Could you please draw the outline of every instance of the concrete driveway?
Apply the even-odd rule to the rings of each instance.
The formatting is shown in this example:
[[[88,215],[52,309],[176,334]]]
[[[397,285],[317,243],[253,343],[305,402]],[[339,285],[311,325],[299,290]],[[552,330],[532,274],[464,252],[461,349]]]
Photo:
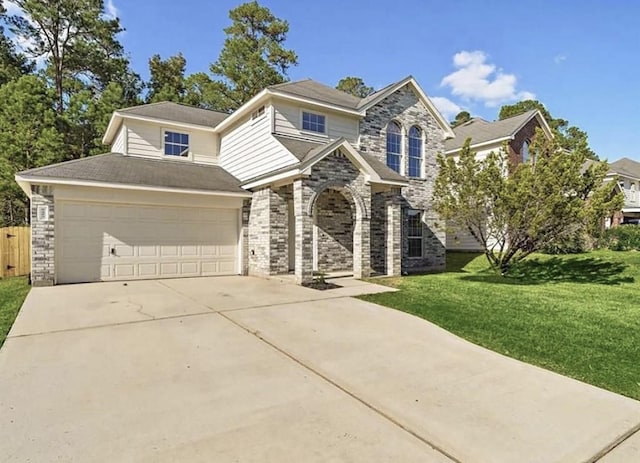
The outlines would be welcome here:
[[[601,462],[610,463],[640,461],[640,403],[499,355],[470,344],[418,318],[348,297],[353,294],[386,289],[343,279],[344,288],[324,292],[298,287],[284,282],[243,277],[223,277],[64,286],[32,289],[0,354],[0,453],[5,461],[280,462]]]

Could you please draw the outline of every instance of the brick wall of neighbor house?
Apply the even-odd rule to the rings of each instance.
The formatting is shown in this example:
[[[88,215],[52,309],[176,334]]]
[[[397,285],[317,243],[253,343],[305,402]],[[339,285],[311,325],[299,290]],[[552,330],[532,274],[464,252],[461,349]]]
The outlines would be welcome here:
[[[522,162],[522,157],[521,150],[525,140],[532,140],[535,135],[535,131],[540,125],[537,118],[533,118],[526,124],[522,128],[508,144],[510,166],[516,166]]]
[[[318,232],[317,242],[318,252],[318,271],[328,271],[351,270],[353,266],[353,232],[355,220],[355,212],[349,202],[339,191],[328,189],[321,194],[317,201],[316,221]]]
[[[53,189],[50,186],[32,185],[31,212],[32,257],[31,277],[33,286],[49,286],[54,284],[55,274],[55,217]],[[49,211],[49,216],[48,220],[38,220],[37,212],[38,206],[47,206]]]
[[[444,269],[446,236],[445,227],[438,219],[432,208],[433,185],[437,174],[436,154],[443,152],[443,132],[435,119],[411,89],[407,86],[391,95],[367,111],[367,116],[361,121],[359,150],[375,156],[381,161],[386,163],[386,126],[392,119],[401,124],[406,136],[411,126],[418,125],[424,132],[425,137],[424,154],[425,179],[409,179],[410,185],[402,189],[403,229],[403,248],[402,265],[403,271],[434,269]],[[407,259],[408,245],[405,233],[407,217],[404,211],[409,208],[425,211],[424,247],[425,253],[423,259]],[[380,216],[377,211],[372,213],[372,228],[371,233],[377,248],[383,234]],[[382,268],[383,257],[372,248],[372,258],[377,271]],[[408,152],[408,138],[404,136],[404,153]],[[382,198],[378,197],[374,201],[376,208],[381,204]],[[405,155],[404,162],[405,173],[407,170],[408,160]]]

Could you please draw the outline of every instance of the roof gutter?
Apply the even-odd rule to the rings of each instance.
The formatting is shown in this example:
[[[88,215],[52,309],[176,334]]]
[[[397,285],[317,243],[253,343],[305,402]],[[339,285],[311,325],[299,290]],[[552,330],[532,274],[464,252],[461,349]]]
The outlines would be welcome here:
[[[30,190],[30,185],[35,184],[77,186],[118,189],[140,191],[163,192],[172,193],[195,194],[201,195],[249,198],[253,195],[249,192],[234,192],[210,190],[189,189],[170,187],[163,187],[146,185],[122,184],[92,181],[63,179],[61,178],[37,177],[23,176],[16,174],[15,179],[26,194],[31,195]]]

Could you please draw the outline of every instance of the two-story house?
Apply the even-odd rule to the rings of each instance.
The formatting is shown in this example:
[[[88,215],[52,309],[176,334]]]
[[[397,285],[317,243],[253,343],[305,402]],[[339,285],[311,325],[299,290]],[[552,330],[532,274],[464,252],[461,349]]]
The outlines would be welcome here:
[[[605,179],[611,181],[617,178],[617,186],[616,191],[622,192],[624,196],[624,204],[622,209],[609,218],[605,218],[605,228],[627,223],[640,225],[640,162],[627,158],[622,158],[609,164],[610,170]]]
[[[433,183],[437,174],[436,155],[444,149],[444,140],[454,136],[449,125],[411,76],[361,99],[308,79],[268,87],[230,115],[171,103],[151,104],[115,111],[102,141],[111,147],[110,153],[21,172],[15,178],[31,199],[32,253],[32,280],[35,285],[95,281],[238,274],[271,275],[293,272],[299,284],[311,282],[314,272],[349,271],[359,278],[375,273],[394,275],[416,270],[441,269],[445,266],[445,231],[431,207]]]
[[[529,148],[536,134],[536,129],[540,129],[548,140],[553,136],[552,131],[541,112],[537,110],[531,110],[522,114],[496,121],[489,121],[479,118],[474,118],[454,128],[455,138],[445,140],[445,155],[457,159],[466,140],[470,138],[470,149],[474,152],[477,159],[483,160],[492,152],[503,154],[506,164],[505,171],[520,163],[532,161]],[[483,251],[484,249],[478,241],[462,226],[450,221],[447,225],[446,246],[448,250],[463,251]],[[496,242],[489,237],[488,243]]]

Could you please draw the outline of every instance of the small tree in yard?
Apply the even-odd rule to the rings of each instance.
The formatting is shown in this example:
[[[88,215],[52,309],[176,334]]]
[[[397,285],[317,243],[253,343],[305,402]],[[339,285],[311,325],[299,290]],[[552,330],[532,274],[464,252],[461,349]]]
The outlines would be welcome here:
[[[610,196],[611,188],[602,182],[608,169],[606,164],[595,163],[584,170],[586,154],[581,150],[570,154],[560,148],[557,140],[548,140],[538,133],[530,148],[532,162],[509,166],[504,149],[499,153],[492,152],[484,159],[478,159],[470,148],[470,140],[466,141],[457,161],[440,155],[438,159],[439,173],[435,183],[434,206],[442,218],[469,232],[482,246],[492,268],[504,276],[512,266],[534,252],[574,231],[576,224],[582,224],[587,229],[595,228],[603,216],[620,206],[620,196]]]

